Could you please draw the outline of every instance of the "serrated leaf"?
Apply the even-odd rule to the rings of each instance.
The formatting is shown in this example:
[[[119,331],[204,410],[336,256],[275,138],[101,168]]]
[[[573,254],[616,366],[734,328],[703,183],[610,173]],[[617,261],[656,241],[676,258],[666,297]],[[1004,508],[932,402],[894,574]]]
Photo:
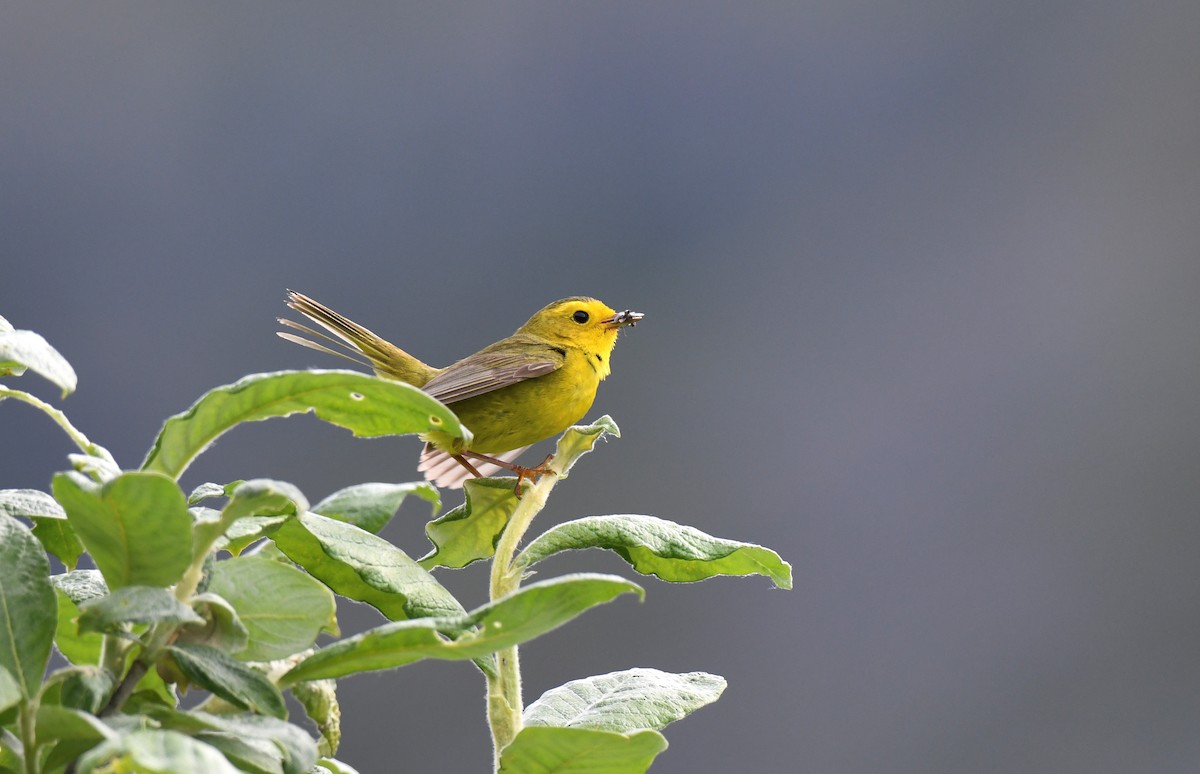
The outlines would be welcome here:
[[[336,609],[334,597],[326,586],[292,566],[257,556],[250,556],[218,562],[214,564],[209,589],[232,605],[249,634],[248,643],[242,651],[233,651],[242,659],[250,661],[267,661],[286,657],[310,647],[323,629],[336,629]]]
[[[574,729],[532,726],[522,729],[501,754],[499,774],[643,774],[653,762],[656,756],[667,748],[666,739],[656,731],[643,731],[628,735],[592,729]]]
[[[765,575],[781,589],[792,588],[791,566],[772,550],[757,545],[713,537],[695,528],[650,516],[632,515],[613,515],[582,518],[555,526],[534,540],[517,558],[516,566],[524,568],[560,551],[590,548],[612,549],[642,574],[651,574],[671,582],[692,582],[719,575]]]
[[[332,370],[328,371],[288,371],[250,375],[232,384],[209,391],[186,411],[168,419],[141,467],[178,477],[196,456],[222,434],[238,424],[311,411],[320,419],[352,431],[358,437],[373,437],[419,433],[435,431],[469,439],[470,434],[449,409],[411,385],[350,371]]]
[[[438,566],[461,568],[475,561],[488,558],[494,555],[496,544],[519,502],[516,496],[510,479],[479,478],[467,480],[464,484],[464,503],[426,525],[426,534],[435,547],[431,552],[419,560],[420,565],[428,570]]]
[[[133,585],[166,586],[175,584],[192,560],[192,522],[183,493],[173,480],[156,473],[127,472],[99,486],[77,473],[69,472],[55,475],[52,487],[56,498],[66,511],[72,527],[112,589]]]
[[[614,420],[609,415],[605,415],[589,425],[578,425],[568,428],[558,440],[554,457],[553,468],[564,478],[580,457],[592,451],[596,443],[607,435],[620,438],[620,431]]]
[[[463,613],[463,608],[443,586],[405,553],[383,539],[352,525],[312,513],[305,513],[279,527],[271,536],[281,551],[340,595],[372,605],[392,620]]]
[[[310,510],[323,516],[352,524],[377,535],[395,514],[408,495],[417,495],[431,504],[435,514],[441,505],[439,489],[427,482],[413,482],[396,484],[374,482],[355,485],[336,491],[313,506]]]
[[[287,711],[278,688],[263,674],[252,669],[223,652],[207,646],[190,644],[178,644],[168,648],[178,666],[191,682],[202,687],[239,708],[281,719],[286,717]]]
[[[98,771],[124,771],[142,774],[239,774],[236,768],[219,752],[212,747],[175,731],[151,729],[133,731],[98,746],[80,758],[77,769],[78,774],[91,774]]]
[[[299,681],[334,678],[360,672],[393,668],[425,658],[457,660],[476,658],[528,641],[560,626],[590,608],[607,602],[624,593],[644,594],[639,586],[617,576],[579,574],[565,576],[529,585],[510,595],[460,616],[420,619],[390,623],[334,643],[310,656],[284,676],[280,684],[291,684]]]
[[[660,730],[669,724],[718,699],[727,684],[722,677],[702,672],[674,674],[652,669],[636,668],[629,670],[575,680],[548,691],[524,710],[524,723],[528,726],[582,727],[626,733],[645,729]]]
[[[49,562],[40,544],[22,523],[7,515],[0,514],[0,663],[16,681],[24,697],[28,698],[36,693],[48,660],[56,626],[56,612],[54,591],[49,579]]]
[[[174,624],[193,623],[203,623],[203,619],[192,609],[175,598],[169,590],[163,587],[129,586],[116,589],[106,596],[90,600],[80,605],[79,627],[81,631],[107,632],[126,624],[139,623],[151,624],[160,623]]]
[[[66,397],[75,390],[77,383],[77,376],[68,361],[40,335],[30,330],[9,330],[0,332],[0,375],[6,372],[19,375],[20,371],[16,370],[14,366],[31,370],[49,380],[62,390],[62,398]]]

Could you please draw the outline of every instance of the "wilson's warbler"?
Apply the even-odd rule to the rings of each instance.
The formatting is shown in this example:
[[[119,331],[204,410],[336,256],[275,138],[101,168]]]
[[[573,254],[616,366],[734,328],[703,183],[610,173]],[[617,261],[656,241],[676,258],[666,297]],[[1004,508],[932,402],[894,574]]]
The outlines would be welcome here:
[[[515,465],[511,462],[532,444],[558,434],[582,419],[593,403],[598,385],[610,372],[610,356],[621,327],[634,325],[644,315],[627,310],[618,312],[593,298],[573,297],[557,301],[541,309],[513,334],[445,368],[431,367],[363,327],[303,294],[289,290],[287,305],[332,333],[333,337],[281,317],[278,322],[344,348],[349,355],[297,335],[280,331],[279,336],[304,346],[368,365],[380,376],[410,383],[451,407],[474,436],[469,444],[449,434],[433,432],[421,436],[426,442],[418,467],[427,479],[443,487],[458,488],[469,475],[482,476],[503,468],[516,472],[518,495],[523,478],[544,475],[549,458],[534,469]]]

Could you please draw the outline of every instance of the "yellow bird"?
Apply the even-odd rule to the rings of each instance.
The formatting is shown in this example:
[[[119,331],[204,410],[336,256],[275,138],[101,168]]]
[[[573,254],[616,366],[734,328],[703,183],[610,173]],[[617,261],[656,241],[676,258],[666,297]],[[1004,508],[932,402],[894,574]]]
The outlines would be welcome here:
[[[297,344],[370,366],[378,376],[410,383],[451,407],[473,435],[469,446],[451,434],[432,432],[421,436],[426,443],[418,467],[427,479],[442,487],[459,488],[468,475],[484,476],[503,468],[516,472],[518,494],[523,478],[544,475],[549,458],[534,469],[515,465],[512,461],[532,444],[557,435],[583,418],[591,407],[600,381],[610,375],[610,357],[621,327],[641,321],[643,314],[627,310],[618,312],[592,297],[571,297],[548,304],[511,335],[445,368],[431,367],[363,327],[305,295],[289,290],[287,305],[333,334],[333,338],[299,323],[280,318],[279,323],[344,348],[349,355],[313,340],[282,331],[278,335]]]

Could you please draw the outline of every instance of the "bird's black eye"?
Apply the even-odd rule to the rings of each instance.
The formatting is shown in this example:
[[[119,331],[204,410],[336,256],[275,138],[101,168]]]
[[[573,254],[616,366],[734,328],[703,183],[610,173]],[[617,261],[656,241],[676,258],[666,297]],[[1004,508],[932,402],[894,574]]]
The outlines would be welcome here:
[[[580,324],[584,324],[588,322],[589,318],[589,314],[586,311],[581,310],[574,312],[573,317],[574,321]]]

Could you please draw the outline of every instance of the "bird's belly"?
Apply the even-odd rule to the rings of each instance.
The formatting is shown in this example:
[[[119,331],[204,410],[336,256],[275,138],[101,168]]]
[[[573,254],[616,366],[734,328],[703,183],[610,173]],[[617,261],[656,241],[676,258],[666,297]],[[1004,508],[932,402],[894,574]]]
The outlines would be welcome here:
[[[596,391],[596,381],[571,379],[561,370],[455,403],[449,406],[473,434],[473,439],[465,448],[485,454],[496,454],[526,446],[557,435],[583,418],[592,405]],[[444,448],[441,439],[430,438],[434,444]]]

